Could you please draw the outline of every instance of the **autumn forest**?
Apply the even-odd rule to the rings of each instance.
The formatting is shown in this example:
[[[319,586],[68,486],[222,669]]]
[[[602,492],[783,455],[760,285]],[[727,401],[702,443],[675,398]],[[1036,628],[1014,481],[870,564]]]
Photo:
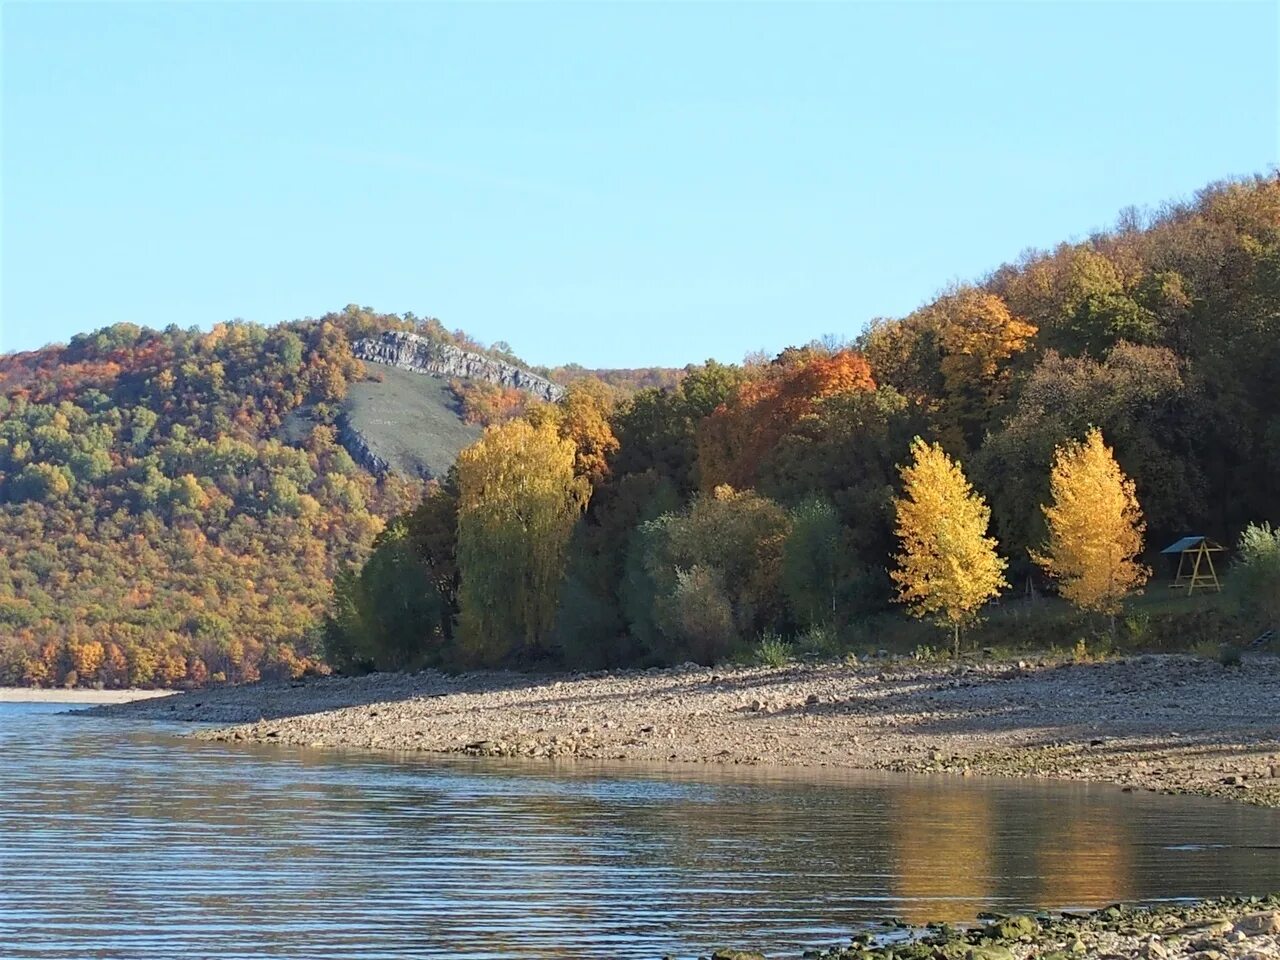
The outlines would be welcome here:
[[[594,371],[575,366],[537,370],[568,389],[551,405],[495,384],[452,382],[457,417],[486,428],[446,475],[430,479],[367,469],[343,443],[343,403],[351,386],[382,375],[351,352],[356,339],[404,329],[518,364],[506,344],[484,347],[434,321],[357,309],[269,327],[235,321],[209,330],[112,326],[42,350],[0,357],[0,684],[206,685],[337,670],[499,667],[598,668],[715,661],[785,641],[828,652],[915,618],[949,645],[978,630],[990,601],[1053,594],[1084,615],[1115,619],[1156,568],[1159,547],[1189,533],[1280,554],[1280,516],[1280,179],[1262,177],[1216,185],[1153,214],[1125,213],[1114,229],[1006,264],[975,283],[954,286],[904,318],[849,322],[857,337],[830,336],[771,356],[667,370]],[[1265,586],[1236,615],[1260,621],[1279,616]]]

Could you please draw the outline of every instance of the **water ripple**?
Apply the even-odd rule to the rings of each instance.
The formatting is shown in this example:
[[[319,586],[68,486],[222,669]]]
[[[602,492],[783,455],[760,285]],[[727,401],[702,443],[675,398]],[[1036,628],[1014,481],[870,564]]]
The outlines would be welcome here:
[[[1085,785],[730,770],[651,769],[459,760],[449,762],[190,742],[169,729],[68,715],[46,705],[0,704],[0,955],[15,960],[99,958],[417,958],[580,957],[647,958],[704,953],[721,944],[752,944],[784,952],[833,943],[878,917],[966,920],[982,909],[1089,906],[1109,901],[1259,892],[1280,888],[1280,814],[1195,800],[1130,795]]]

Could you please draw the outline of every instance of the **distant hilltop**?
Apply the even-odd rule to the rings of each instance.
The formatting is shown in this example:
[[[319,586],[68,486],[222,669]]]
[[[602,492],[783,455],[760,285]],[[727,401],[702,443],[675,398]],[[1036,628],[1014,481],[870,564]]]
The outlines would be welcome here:
[[[319,627],[330,602],[332,580],[366,559],[389,523],[420,505],[426,481],[445,479],[460,452],[480,437],[485,426],[563,396],[563,384],[598,377],[623,395],[677,382],[683,370],[588,370],[578,365],[532,370],[502,342],[484,345],[432,318],[387,314],[350,304],[338,312],[266,326],[235,320],[206,330],[174,324],[159,331],[124,322],[75,335],[69,342],[0,356],[0,685],[197,686],[296,676],[319,665]]]
[[[352,346],[353,353],[359,359],[437,377],[489,382],[505,388],[511,388],[526,392],[545,402],[557,402],[565,393],[564,388],[548,379],[509,362],[466,350],[441,341],[402,331],[387,331],[379,336],[356,340]]]

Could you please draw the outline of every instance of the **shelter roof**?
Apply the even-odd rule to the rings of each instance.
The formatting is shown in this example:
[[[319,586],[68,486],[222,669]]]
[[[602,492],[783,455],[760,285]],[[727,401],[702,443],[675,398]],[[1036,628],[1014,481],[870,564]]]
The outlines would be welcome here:
[[[1198,547],[1203,543],[1208,550],[1222,550],[1219,545],[1203,536],[1188,536],[1182,538],[1162,550],[1161,554],[1179,554]]]

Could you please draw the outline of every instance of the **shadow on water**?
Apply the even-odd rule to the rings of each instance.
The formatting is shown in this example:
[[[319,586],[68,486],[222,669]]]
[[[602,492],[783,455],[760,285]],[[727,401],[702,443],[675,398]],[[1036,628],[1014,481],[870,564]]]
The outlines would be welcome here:
[[[627,957],[690,956],[730,942],[790,951],[835,942],[865,924],[890,915],[916,922],[971,919],[978,911],[1095,906],[1108,902],[1262,892],[1280,888],[1280,813],[1196,799],[1125,794],[1106,786],[795,770],[403,757],[202,743],[175,738],[176,727],[65,716],[43,705],[0,705],[0,955],[17,958],[124,957]]]

